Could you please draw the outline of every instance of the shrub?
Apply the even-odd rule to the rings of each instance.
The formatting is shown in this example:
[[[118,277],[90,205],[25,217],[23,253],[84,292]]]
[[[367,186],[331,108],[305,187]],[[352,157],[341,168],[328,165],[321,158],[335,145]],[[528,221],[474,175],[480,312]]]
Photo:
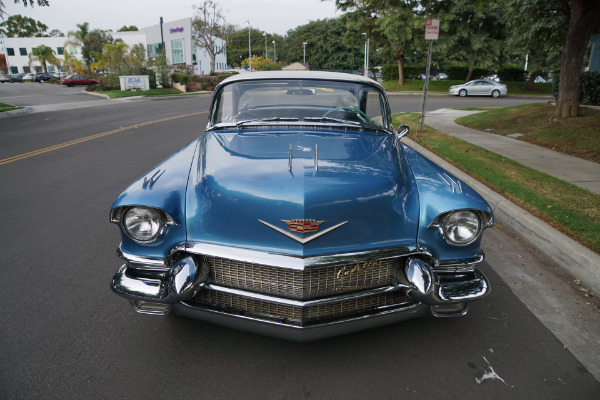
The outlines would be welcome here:
[[[600,105],[600,71],[588,71],[582,73],[580,91],[580,101],[582,104],[595,105]],[[553,94],[556,99],[558,98],[560,75],[558,72],[553,75]]]
[[[474,68],[471,77],[472,75],[472,79],[476,79],[483,78],[487,77],[489,74],[489,70],[486,68]]]
[[[182,85],[186,85],[190,79],[190,75],[187,74],[182,72],[173,72],[171,75],[171,80]]]
[[[48,83],[55,84],[59,84],[60,82],[60,80],[55,78],[53,78],[49,80]]]
[[[467,77],[468,71],[469,69],[467,65],[459,64],[452,64],[447,68],[446,73],[448,75],[448,79],[451,80],[463,80]]]
[[[498,75],[502,81],[522,82],[526,80],[526,74],[522,67],[517,65],[511,64],[504,64],[500,70],[498,71]]]
[[[89,92],[92,92],[99,91],[101,86],[94,83],[93,84],[87,85],[85,90]]]
[[[386,64],[382,67],[382,73],[384,81],[398,80],[399,78],[398,64],[394,63]],[[418,77],[422,68],[418,66],[408,65],[404,64],[404,79],[414,79]]]

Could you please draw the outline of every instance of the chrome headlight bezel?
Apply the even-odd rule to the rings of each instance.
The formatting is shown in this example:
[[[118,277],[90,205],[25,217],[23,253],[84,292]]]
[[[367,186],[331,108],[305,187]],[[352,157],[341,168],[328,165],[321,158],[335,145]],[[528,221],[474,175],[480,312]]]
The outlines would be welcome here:
[[[123,232],[131,239],[139,243],[151,243],[155,241],[164,234],[167,225],[176,225],[173,219],[165,212],[159,208],[137,205],[122,207],[115,208],[111,213],[111,221],[119,224]],[[151,230],[145,233],[139,230],[141,222],[145,224],[146,228]],[[138,215],[131,215],[136,212]]]
[[[484,229],[493,225],[493,218],[492,214],[486,211],[463,209],[449,211],[440,215],[432,223],[430,227],[437,228],[444,241],[450,245],[462,247],[470,245],[480,237]]]

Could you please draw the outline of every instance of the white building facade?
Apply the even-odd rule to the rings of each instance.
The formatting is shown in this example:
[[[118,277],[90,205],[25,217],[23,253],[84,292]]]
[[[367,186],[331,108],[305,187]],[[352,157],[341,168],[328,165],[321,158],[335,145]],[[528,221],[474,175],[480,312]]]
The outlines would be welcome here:
[[[107,32],[115,39],[121,39],[130,47],[137,44],[142,44],[146,50],[147,59],[151,60],[159,56],[160,46],[164,42],[167,60],[171,65],[185,65],[193,67],[194,74],[208,74],[210,70],[210,57],[207,51],[198,45],[198,33],[192,30],[192,18],[187,18],[155,25],[131,32]],[[53,49],[57,58],[63,63],[65,51],[81,60],[81,49],[75,46],[65,46],[66,37],[31,37],[29,38],[3,38],[2,43],[9,73],[15,74],[20,73],[41,72],[41,66],[39,62],[30,62],[29,56],[37,46],[45,45]],[[227,69],[226,54],[225,51],[215,57],[215,72],[222,72]],[[59,72],[57,65],[47,65],[48,72],[53,73]],[[226,44],[224,40],[216,38],[217,48],[224,48]]]
[[[170,64],[175,65],[185,65],[192,66],[195,74],[206,74],[210,73],[210,57],[207,51],[203,47],[199,46],[199,33],[193,30],[191,18],[182,19],[155,25],[141,29],[140,32],[145,34],[147,42],[147,54],[149,59],[159,57],[160,47],[164,41],[166,56]],[[224,72],[227,68],[227,63],[226,50],[215,56],[215,72]],[[216,47],[226,49],[225,41],[219,38],[215,38]]]

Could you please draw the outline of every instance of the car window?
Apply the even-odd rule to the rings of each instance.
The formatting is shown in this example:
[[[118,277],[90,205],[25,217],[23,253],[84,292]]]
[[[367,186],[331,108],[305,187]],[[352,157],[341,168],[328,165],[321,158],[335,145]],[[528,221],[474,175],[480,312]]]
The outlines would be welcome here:
[[[387,129],[389,125],[383,95],[372,86],[358,82],[319,80],[285,79],[266,79],[234,82],[226,85],[216,94],[214,108],[211,120],[212,124],[227,123],[236,123],[253,120],[281,120],[302,122],[335,122],[335,120],[351,123],[366,127],[380,126]]]

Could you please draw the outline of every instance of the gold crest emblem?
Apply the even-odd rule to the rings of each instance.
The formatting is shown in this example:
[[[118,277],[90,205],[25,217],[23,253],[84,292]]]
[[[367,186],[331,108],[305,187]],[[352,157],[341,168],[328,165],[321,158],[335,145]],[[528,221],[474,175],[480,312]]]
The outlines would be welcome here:
[[[304,233],[317,232],[320,224],[326,221],[318,221],[314,219],[293,219],[291,220],[283,220],[288,226],[289,231],[292,232]]]

